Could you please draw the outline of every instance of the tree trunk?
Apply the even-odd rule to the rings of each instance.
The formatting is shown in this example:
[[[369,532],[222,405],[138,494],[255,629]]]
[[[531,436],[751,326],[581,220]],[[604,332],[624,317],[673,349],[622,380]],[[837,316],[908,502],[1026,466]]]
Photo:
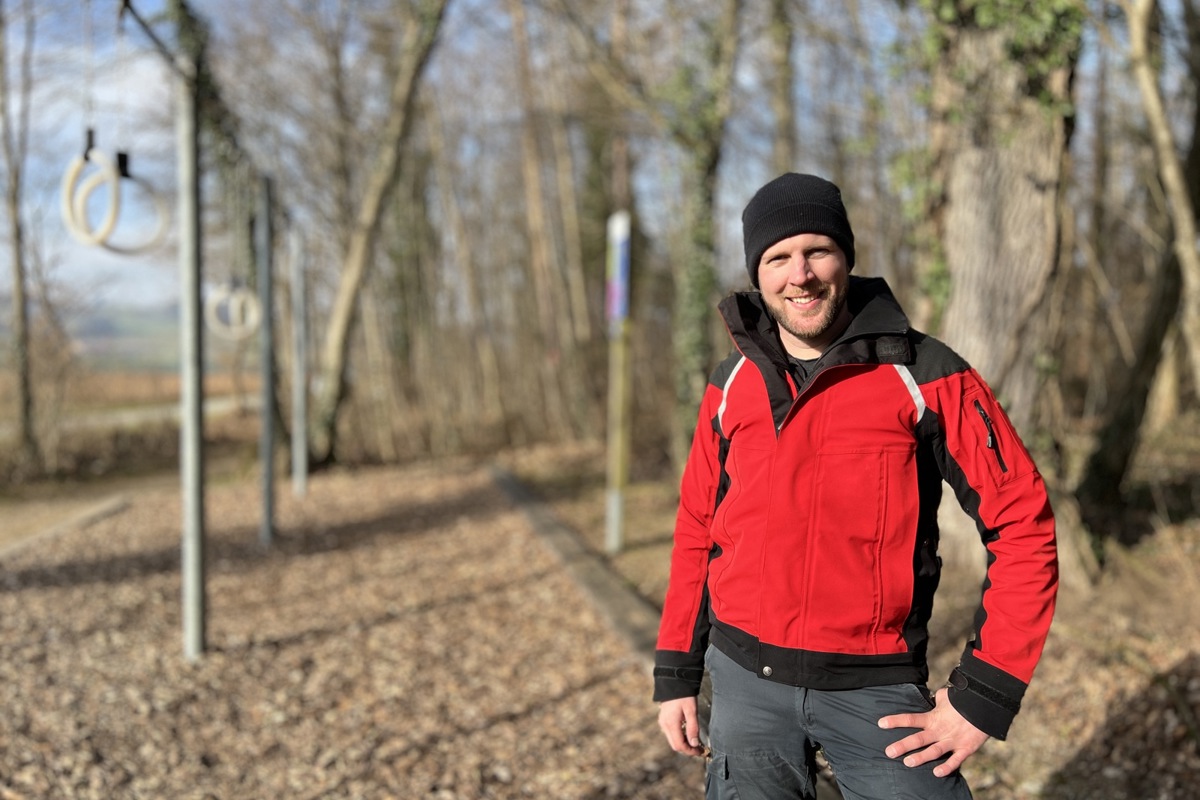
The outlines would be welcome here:
[[[1126,377],[1119,386],[1110,388],[1116,398],[1085,467],[1076,493],[1084,510],[1085,520],[1093,509],[1110,506],[1119,501],[1121,485],[1128,471],[1138,444],[1148,398],[1163,355],[1163,342],[1178,312],[1180,301],[1181,275],[1178,262],[1174,254],[1168,254],[1160,268],[1154,292],[1149,303],[1148,323],[1131,369],[1119,371]]]
[[[1148,40],[1151,17],[1155,4],[1152,0],[1133,0],[1124,4],[1129,27],[1130,56],[1150,131],[1160,178],[1165,189],[1174,230],[1173,249],[1181,271],[1183,288],[1181,330],[1189,353],[1193,383],[1200,387],[1200,251],[1198,244],[1194,193],[1189,189],[1184,167],[1179,160],[1170,123],[1167,117],[1156,73],[1150,62]]]
[[[555,175],[565,258],[564,264],[575,342],[586,342],[592,338],[592,323],[589,313],[587,287],[583,258],[581,227],[575,179],[575,163],[568,138],[566,92],[561,75],[553,75],[545,82],[553,111],[549,126],[553,150]]]
[[[709,152],[695,155],[686,218],[688,225],[687,251],[674,261],[675,300],[672,327],[672,341],[675,364],[676,392],[675,422],[672,427],[671,456],[677,471],[681,471],[686,461],[699,407],[713,363],[714,346],[712,332],[713,305],[717,286],[715,252],[716,244],[714,215],[717,172],[720,158],[720,147],[712,147]]]
[[[386,337],[384,321],[374,292],[368,291],[360,296],[366,363],[365,381],[370,385],[365,400],[368,407],[374,439],[374,447],[379,458],[388,463],[395,463],[399,454],[396,448],[392,422],[396,417],[397,404],[395,396],[394,381],[395,369],[390,350],[385,346]]]
[[[1044,377],[1039,362],[1046,352],[1047,315],[1038,313],[1059,258],[1059,202],[1069,130],[1063,116],[1051,113],[1044,100],[1023,94],[1023,66],[1007,59],[1005,31],[961,29],[945,62],[947,73],[934,83],[942,90],[936,101],[940,116],[957,109],[967,117],[964,125],[953,133],[945,153],[945,206],[941,237],[951,277],[951,290],[942,328],[943,337],[988,380],[1003,400],[1016,427],[1027,440],[1034,434],[1036,398]],[[1071,63],[1047,76],[1046,87],[1060,103],[1069,101]]]
[[[443,212],[453,243],[452,261],[457,262],[458,271],[463,277],[465,292],[461,314],[467,321],[468,336],[478,360],[479,378],[478,394],[481,398],[484,422],[499,426],[507,417],[501,382],[502,373],[488,308],[480,288],[479,264],[471,257],[471,248],[466,246],[470,238],[455,191],[457,183],[443,145],[446,135],[445,123],[438,103],[434,101],[428,105],[434,122],[434,135],[429,137],[432,156],[437,173]]]
[[[315,462],[323,463],[334,458],[337,422],[346,391],[350,333],[358,303],[358,299],[378,237],[382,217],[399,172],[402,152],[411,127],[417,87],[437,37],[447,0],[431,0],[408,25],[401,48],[402,62],[398,65],[391,90],[389,112],[384,135],[360,203],[343,262],[340,279],[327,328],[321,367],[320,391],[314,403],[312,447]]]
[[[539,111],[536,103],[523,0],[508,0],[516,52],[518,84],[522,109],[521,138],[522,154],[521,158],[528,240],[528,253],[541,336],[541,383],[549,420],[554,423],[559,435],[570,435],[573,418],[566,400],[572,380],[571,375],[575,361],[574,332],[571,323],[571,305],[566,300],[559,274],[555,267],[553,236],[546,213],[546,204],[541,175],[541,156],[538,132]]]
[[[30,332],[25,227],[22,217],[23,169],[27,150],[31,70],[30,63],[33,48],[34,16],[31,9],[27,8],[23,50],[20,63],[20,85],[15,96],[9,77],[9,14],[4,2],[0,0],[0,120],[6,169],[5,201],[8,220],[9,246],[13,277],[13,293],[12,348],[17,391],[17,435],[21,464],[26,474],[37,475],[42,471],[42,458],[35,427]]]
[[[1095,444],[1095,448],[1087,461],[1076,492],[1085,511],[1119,502],[1122,484],[1131,464],[1139,441],[1151,390],[1163,356],[1163,343],[1182,305],[1181,291],[1184,279],[1179,260],[1178,231],[1176,246],[1165,255],[1155,277],[1146,317],[1147,325],[1131,369],[1119,371],[1120,383],[1109,389],[1116,399]],[[1191,145],[1181,174],[1192,211],[1193,231],[1195,222],[1195,209],[1200,206],[1200,103],[1196,103],[1193,112]],[[1196,48],[1196,37],[1192,38],[1192,47]],[[1188,18],[1194,23],[1194,11]]]
[[[937,28],[945,43],[941,57],[933,69],[932,130],[935,225],[950,280],[950,291],[941,328],[942,337],[971,363],[993,387],[1026,443],[1035,446],[1038,401],[1052,332],[1045,306],[1060,258],[1060,213],[1070,125],[1062,110],[1070,107],[1072,73],[1079,46],[1078,32],[1056,16],[1047,30],[1057,61],[1035,71],[1032,65],[1012,56],[1018,30],[1014,19],[996,19],[986,26],[967,8],[960,18]],[[1059,505],[1059,537],[1063,584],[1086,589],[1095,570],[1085,527],[1070,522],[1077,517],[1075,506],[1069,502]],[[942,538],[949,558],[978,553],[977,536],[965,527],[953,525]]]
[[[795,170],[798,154],[794,100],[795,72],[792,61],[793,29],[789,19],[788,9],[792,4],[787,0],[772,0],[768,33],[769,58],[772,70],[769,83],[770,101],[774,127],[771,156],[772,177]]]

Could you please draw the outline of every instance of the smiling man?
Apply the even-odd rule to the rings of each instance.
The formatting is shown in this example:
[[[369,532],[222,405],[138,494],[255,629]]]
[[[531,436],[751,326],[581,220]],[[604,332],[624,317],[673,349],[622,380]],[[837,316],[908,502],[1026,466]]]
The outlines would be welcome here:
[[[1053,613],[1057,582],[1054,522],[1043,480],[989,387],[971,367],[942,343],[913,329],[883,279],[854,277],[854,236],[837,186],[820,177],[788,173],[760,188],[742,213],[746,265],[755,291],[733,294],[719,305],[736,350],[711,375],[681,486],[670,577],[656,653],[655,700],[660,702],[659,725],[675,751],[703,755],[696,698],[706,668],[713,685],[708,799],[815,798],[815,753],[822,749],[846,798],[968,798],[971,792],[957,768],[990,737],[1005,738],[1040,655]],[[944,480],[980,531],[989,566],[973,634],[946,686],[932,695],[927,688],[927,627],[940,574],[937,515]]]

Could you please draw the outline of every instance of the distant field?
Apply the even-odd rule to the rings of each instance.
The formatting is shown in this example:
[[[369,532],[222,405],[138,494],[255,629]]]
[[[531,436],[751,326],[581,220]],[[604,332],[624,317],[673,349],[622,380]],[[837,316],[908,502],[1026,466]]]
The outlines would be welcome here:
[[[177,401],[180,396],[180,378],[177,373],[153,370],[147,371],[107,371],[87,370],[80,368],[63,382],[62,410],[66,413],[167,404]],[[224,396],[259,392],[259,375],[256,369],[245,369],[240,374],[228,370],[205,374],[205,396]],[[15,415],[15,386],[12,374],[0,374],[0,420],[12,420]],[[41,386],[36,394],[40,394],[47,389]]]
[[[178,311],[173,307],[152,308],[115,306],[91,309],[70,319],[68,326],[72,342],[72,363],[59,378],[50,377],[55,367],[40,357],[35,348],[33,363],[35,378],[35,404],[51,416],[170,403],[179,400],[179,336]],[[205,335],[204,347],[206,367],[205,392],[210,396],[258,393],[257,340],[248,340],[239,346],[211,335]],[[14,420],[16,413],[15,384],[10,355],[0,352],[0,423]],[[0,334],[8,333],[0,324]]]

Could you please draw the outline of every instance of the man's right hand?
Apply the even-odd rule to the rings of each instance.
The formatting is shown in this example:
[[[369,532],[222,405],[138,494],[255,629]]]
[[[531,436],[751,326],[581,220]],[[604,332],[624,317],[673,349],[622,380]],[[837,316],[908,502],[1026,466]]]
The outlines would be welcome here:
[[[691,756],[702,756],[706,753],[700,742],[696,696],[665,701],[660,704],[658,722],[672,749],[680,753]]]

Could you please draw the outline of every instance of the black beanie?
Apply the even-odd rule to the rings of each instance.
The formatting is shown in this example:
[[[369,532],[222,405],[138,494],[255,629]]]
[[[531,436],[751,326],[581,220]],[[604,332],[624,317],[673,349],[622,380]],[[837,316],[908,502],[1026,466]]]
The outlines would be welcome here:
[[[855,261],[854,236],[837,186],[822,178],[808,174],[786,173],[766,184],[751,199],[742,214],[743,233],[746,264],[753,286],[758,287],[758,266],[764,252],[774,244],[786,238],[803,233],[816,233],[829,236],[837,243],[846,256],[848,268],[852,269]]]

